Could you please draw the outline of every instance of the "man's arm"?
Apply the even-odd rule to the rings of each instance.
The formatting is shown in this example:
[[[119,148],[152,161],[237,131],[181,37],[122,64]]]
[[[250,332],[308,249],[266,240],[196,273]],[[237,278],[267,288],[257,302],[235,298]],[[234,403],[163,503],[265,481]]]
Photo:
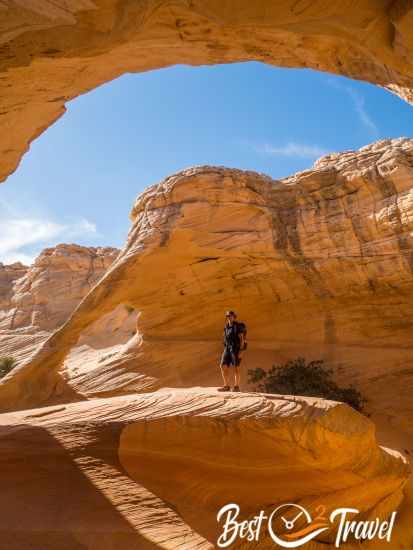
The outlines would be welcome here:
[[[240,349],[239,354],[241,354],[241,353],[244,349],[244,335],[242,332],[240,335]]]

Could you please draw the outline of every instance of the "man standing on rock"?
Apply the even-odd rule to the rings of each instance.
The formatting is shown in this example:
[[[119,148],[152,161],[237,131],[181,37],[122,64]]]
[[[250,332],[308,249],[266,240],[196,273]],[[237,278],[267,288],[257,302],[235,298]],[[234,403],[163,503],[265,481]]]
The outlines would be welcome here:
[[[240,392],[240,364],[242,351],[246,349],[246,328],[244,323],[236,321],[236,315],[234,311],[227,311],[225,315],[226,320],[224,330],[224,349],[221,360],[221,371],[224,383],[222,387],[218,388],[218,391],[230,391],[230,367],[234,368],[234,384],[232,392]]]

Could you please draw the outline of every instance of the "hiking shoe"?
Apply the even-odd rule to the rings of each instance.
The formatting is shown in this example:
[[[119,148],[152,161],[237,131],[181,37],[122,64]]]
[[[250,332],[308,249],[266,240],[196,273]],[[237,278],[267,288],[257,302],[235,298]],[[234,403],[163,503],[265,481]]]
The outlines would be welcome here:
[[[234,386],[232,390],[232,392],[240,392],[240,387],[238,386]]]
[[[228,386],[222,386],[217,389],[217,391],[221,392],[225,392],[230,391],[230,387]]]

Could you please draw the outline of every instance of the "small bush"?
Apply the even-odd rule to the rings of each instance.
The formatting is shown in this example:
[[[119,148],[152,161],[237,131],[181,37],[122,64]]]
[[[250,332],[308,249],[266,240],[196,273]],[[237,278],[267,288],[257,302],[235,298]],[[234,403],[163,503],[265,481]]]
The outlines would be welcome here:
[[[125,304],[125,308],[128,313],[128,314],[132,314],[135,310],[135,309],[132,305],[128,304]]]
[[[14,357],[10,356],[3,356],[1,357],[0,358],[0,378],[4,377],[5,376],[17,365],[17,361]]]
[[[283,365],[273,365],[269,372],[259,368],[248,371],[248,382],[252,384],[257,384],[255,391],[288,395],[299,395],[325,398],[330,400],[339,401],[346,403],[358,411],[362,412],[366,400],[357,389],[352,386],[345,388],[340,388],[334,381],[332,377],[333,370],[325,366],[322,360],[306,362],[304,358],[299,358],[289,361]]]

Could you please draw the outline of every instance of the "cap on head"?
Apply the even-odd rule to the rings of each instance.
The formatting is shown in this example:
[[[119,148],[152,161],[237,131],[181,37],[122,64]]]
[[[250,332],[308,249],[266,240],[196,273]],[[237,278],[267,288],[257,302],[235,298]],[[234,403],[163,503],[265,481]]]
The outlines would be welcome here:
[[[228,312],[227,310],[225,316],[227,317],[231,316],[236,317],[236,313],[234,311],[230,310]]]

